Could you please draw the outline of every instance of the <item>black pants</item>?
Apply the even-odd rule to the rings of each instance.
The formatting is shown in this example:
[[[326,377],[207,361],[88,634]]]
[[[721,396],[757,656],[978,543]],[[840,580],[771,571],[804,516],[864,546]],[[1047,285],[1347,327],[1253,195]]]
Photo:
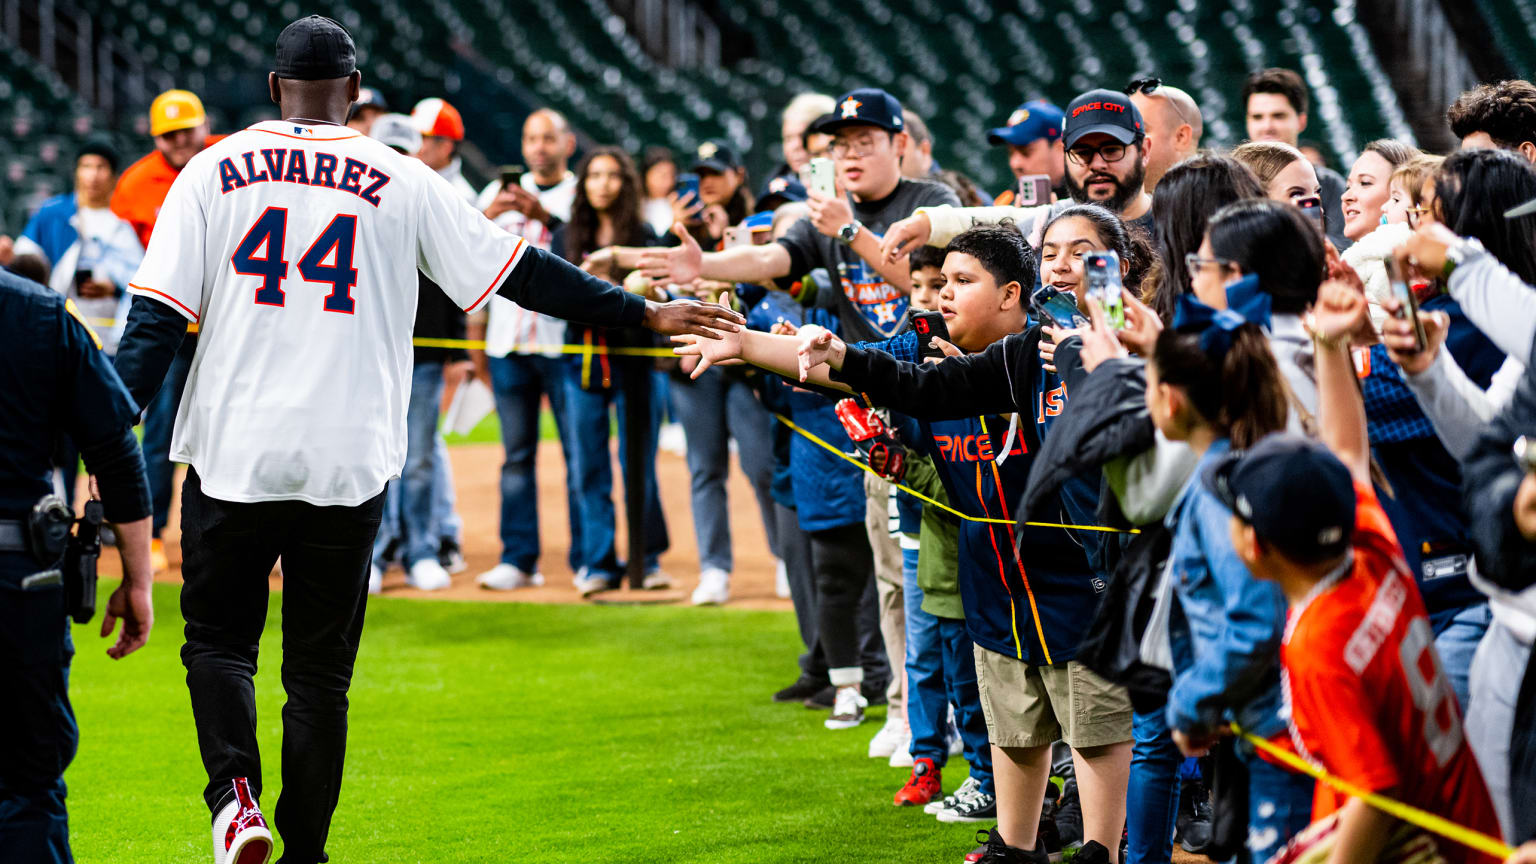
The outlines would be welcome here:
[[[261,792],[261,762],[257,744],[253,677],[268,605],[268,576],[279,557],[283,564],[283,655],[281,677],[287,700],[283,709],[282,794],[273,815],[285,842],[284,863],[297,864],[326,861],[324,846],[339,794],[346,747],[348,692],[363,623],[371,552],[382,514],[384,494],[355,507],[322,507],[296,501],[234,503],[203,495],[196,471],[188,470],[182,497],[183,585],[181,595],[186,641],[182,652],[203,761],[209,778],[204,800],[215,813],[232,795],[231,779],[246,777],[254,794]]]
[[[860,605],[866,593],[873,593],[874,570],[873,555],[863,523],[858,523],[809,533],[817,596],[817,637],[827,668],[861,667],[861,648]]]
[[[825,683],[828,678],[827,666],[818,638],[818,620],[819,608],[809,535],[800,528],[796,511],[775,503],[775,527],[778,545],[784,560],[799,631],[806,650],[798,659],[803,677]],[[870,579],[860,600],[858,622],[864,680],[876,685],[889,682],[892,672],[879,628],[878,600],[874,580]]]

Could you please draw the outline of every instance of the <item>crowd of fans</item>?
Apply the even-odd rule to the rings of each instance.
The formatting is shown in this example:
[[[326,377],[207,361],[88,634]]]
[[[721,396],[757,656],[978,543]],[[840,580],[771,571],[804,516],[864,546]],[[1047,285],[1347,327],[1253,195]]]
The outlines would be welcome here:
[[[728,603],[734,562],[726,481],[732,451],[749,483],[804,644],[797,678],[772,698],[825,710],[828,730],[860,727],[871,702],[890,705],[867,753],[911,772],[892,799],[948,822],[996,823],[966,860],[1033,863],[1075,846],[1077,861],[1170,861],[1173,842],[1216,859],[1366,861],[1431,852],[1450,862],[1488,859],[1288,768],[1254,742],[1266,741],[1341,779],[1513,843],[1536,837],[1536,676],[1528,670],[1536,618],[1536,414],[1536,167],[1536,85],[1510,80],[1464,93],[1447,112],[1461,149],[1442,157],[1393,139],[1370,142],[1341,177],[1305,141],[1309,92],[1295,71],[1267,68],[1242,83],[1248,140],[1228,153],[1202,149],[1202,111],[1187,92],[1152,78],[1078,94],[1064,106],[1027,100],[994,130],[933,129],[883,89],[797,96],[782,112],[782,164],[758,187],[729,141],[702,141],[692,153],[585,148],[557,111],[535,110],[523,124],[522,161],[477,191],[462,174],[463,118],[440,97],[399,115],[368,90],[348,124],[427,164],[497,225],[637,293],[729,301],[748,316],[748,331],[680,340],[676,359],[613,350],[660,347],[645,333],[569,325],[498,298],[470,320],[422,276],[405,470],[390,486],[370,590],[398,563],[420,590],[444,589],[465,565],[450,462],[438,427],[444,392],[476,379],[491,388],[503,443],[499,562],[475,581],[501,592],[543,584],[535,463],[546,405],[566,460],[569,565],[582,597],[617,588],[625,568],[615,531],[611,430],[644,489],[644,589],[674,586],[657,561],[670,542],[654,466],[668,420],[683,429],[699,563],[694,605]],[[112,352],[125,316],[126,288],[167,190],[186,161],[215,140],[196,95],[168,90],[150,108],[155,150],[127,167],[112,146],[89,140],[78,151],[73,192],[45,202],[18,238],[0,238],[0,264],[71,297]],[[170,433],[197,337],[190,333],[143,430],[159,538],[171,501]],[[1006,152],[1018,185],[992,197],[934,160],[933,139],[978,134]],[[645,423],[613,423],[629,399],[646,404]],[[952,755],[968,764],[961,783],[942,778]]]

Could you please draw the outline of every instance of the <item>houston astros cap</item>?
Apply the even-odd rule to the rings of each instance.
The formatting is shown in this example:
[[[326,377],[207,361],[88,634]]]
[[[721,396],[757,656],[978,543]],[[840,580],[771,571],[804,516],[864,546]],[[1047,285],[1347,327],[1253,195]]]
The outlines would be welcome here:
[[[1278,433],[1270,435],[1245,452],[1230,455],[1207,470],[1202,481],[1241,520],[1253,526],[1259,538],[1299,562],[1317,562],[1342,554],[1351,542],[1357,503],[1353,480],[1346,466],[1323,445],[1299,435]]]
[[[1060,108],[1044,100],[1033,100],[1020,105],[1010,114],[1006,126],[991,129],[987,137],[988,143],[995,146],[1000,145],[1025,146],[1037,140],[1046,139],[1053,142],[1062,138],[1064,114]]]
[[[712,139],[699,144],[696,150],[696,160],[691,168],[693,172],[706,171],[722,173],[740,168],[743,164],[740,155],[728,142],[720,139]]]
[[[424,136],[435,136],[447,138],[456,141],[462,141],[465,136],[463,120],[459,112],[450,104],[440,98],[427,98],[418,102],[412,111],[411,118],[418,132]]]
[[[1145,133],[1140,112],[1125,94],[1107,89],[1095,89],[1083,93],[1070,102],[1066,110],[1064,141],[1066,147],[1070,148],[1084,135],[1096,133],[1108,134],[1123,144],[1130,144]]]
[[[849,92],[839,99],[833,112],[820,118],[811,128],[817,133],[832,134],[842,128],[854,125],[870,125],[892,132],[904,131],[902,107],[898,100],[885,91],[877,88],[861,88]]]
[[[168,133],[201,125],[207,119],[204,107],[199,98],[190,91],[174,89],[159,94],[152,103],[150,110],[150,130],[152,135],[157,137]]]
[[[375,88],[369,87],[360,87],[358,99],[352,104],[348,114],[349,120],[365,108],[374,109],[383,112],[387,112],[391,109],[381,92]]]
[[[785,203],[806,201],[808,197],[806,189],[799,179],[792,174],[784,174],[770,179],[756,200],[755,206],[758,211],[772,210]]]
[[[422,137],[409,116],[396,113],[387,113],[376,118],[369,129],[369,136],[408,155],[416,154],[421,149]]]
[[[281,31],[277,39],[275,73],[279,78],[302,80],[326,80],[346,77],[356,71],[356,51],[352,38],[344,28],[334,20],[318,15],[311,15],[291,23]]]

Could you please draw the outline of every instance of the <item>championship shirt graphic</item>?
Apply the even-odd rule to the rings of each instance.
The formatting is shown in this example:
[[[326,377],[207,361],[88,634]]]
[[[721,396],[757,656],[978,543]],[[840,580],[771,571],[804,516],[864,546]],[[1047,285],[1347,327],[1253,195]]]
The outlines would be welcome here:
[[[844,262],[840,265],[841,281],[845,295],[866,320],[885,338],[895,336],[905,318],[909,302],[908,297],[889,285],[881,275],[860,257],[852,262]]]

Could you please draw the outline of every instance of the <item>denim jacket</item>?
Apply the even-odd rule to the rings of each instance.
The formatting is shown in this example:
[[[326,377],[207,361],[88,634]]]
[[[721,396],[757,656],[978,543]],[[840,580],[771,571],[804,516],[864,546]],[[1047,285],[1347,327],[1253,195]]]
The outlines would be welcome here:
[[[1204,455],[1164,522],[1173,533],[1170,555],[1171,574],[1177,601],[1170,616],[1170,641],[1173,653],[1175,680],[1169,694],[1167,716],[1170,728],[1201,732],[1233,719],[1248,731],[1267,738],[1286,729],[1280,713],[1279,649],[1286,619],[1286,600],[1276,584],[1255,579],[1237,555],[1229,536],[1230,511],[1202,484],[1205,471],[1230,451],[1230,441],[1219,438]]]

